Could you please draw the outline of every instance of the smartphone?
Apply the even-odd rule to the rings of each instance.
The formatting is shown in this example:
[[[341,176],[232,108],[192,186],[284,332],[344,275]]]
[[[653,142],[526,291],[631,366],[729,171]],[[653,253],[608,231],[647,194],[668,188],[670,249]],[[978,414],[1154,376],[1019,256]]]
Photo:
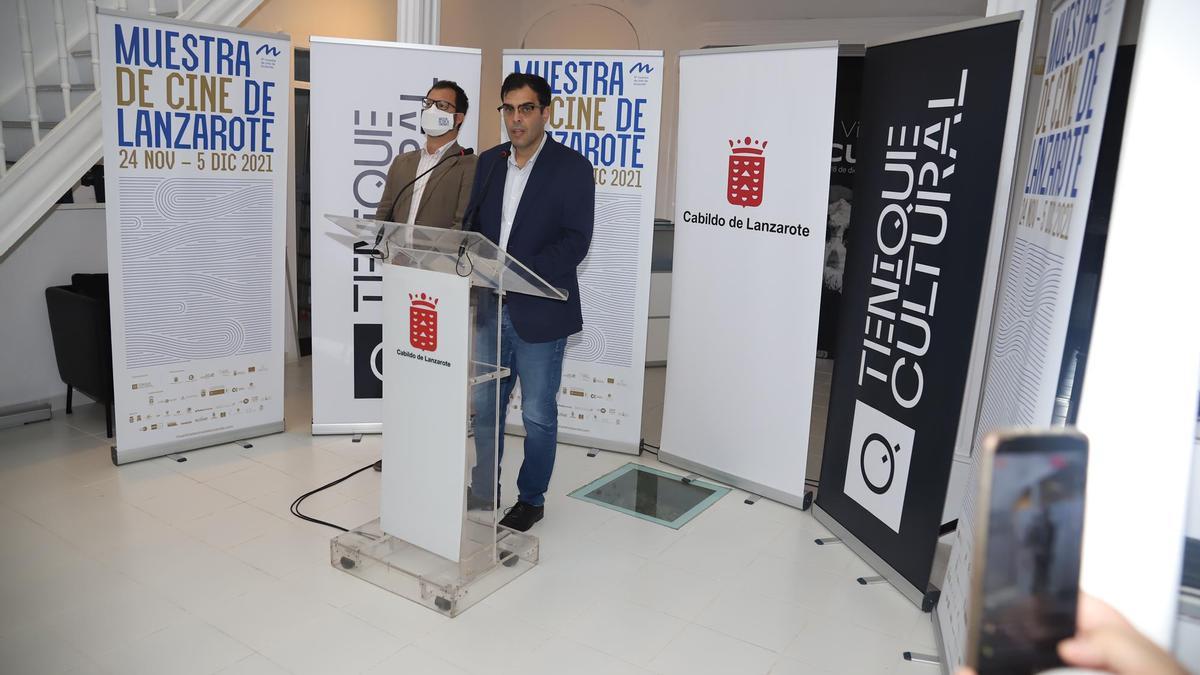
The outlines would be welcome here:
[[[968,663],[981,675],[1024,675],[1063,665],[1057,655],[1057,643],[1075,634],[1086,484],[1088,447],[1086,436],[1072,430],[1006,432],[989,435],[984,445],[979,489],[968,630]]]

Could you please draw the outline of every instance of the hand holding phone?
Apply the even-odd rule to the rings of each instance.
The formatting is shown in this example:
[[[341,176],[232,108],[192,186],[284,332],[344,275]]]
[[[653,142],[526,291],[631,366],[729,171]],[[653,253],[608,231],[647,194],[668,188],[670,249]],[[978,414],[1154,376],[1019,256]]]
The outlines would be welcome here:
[[[968,628],[968,665],[958,675],[984,675],[1038,673],[1066,665],[1075,673],[1103,672],[1118,675],[1186,675],[1186,671],[1170,654],[1136,630],[1121,614],[1100,600],[1078,592],[1088,448],[1086,438],[1075,431],[1059,431],[995,433],[986,439],[983,451]]]
[[[1119,675],[1187,675],[1185,670],[1171,655],[1138,631],[1116,610],[1102,601],[1087,594],[1080,594],[1077,635],[1059,644],[1058,652],[1065,663],[1072,666],[1095,669]]]
[[[1186,670],[1167,652],[1140,633],[1112,607],[1089,595],[1081,593],[1079,599],[1078,630],[1076,635],[1059,644],[1058,652],[1064,663],[1076,673],[1089,672],[1111,673],[1115,675],[1187,675]],[[977,675],[973,669],[963,667],[956,675]],[[1077,668],[1090,669],[1083,672]]]
[[[968,631],[968,663],[982,675],[1024,675],[1063,665],[1056,651],[1059,643],[1075,634],[1087,464],[1087,439],[1073,430],[993,434],[987,438],[983,451]]]

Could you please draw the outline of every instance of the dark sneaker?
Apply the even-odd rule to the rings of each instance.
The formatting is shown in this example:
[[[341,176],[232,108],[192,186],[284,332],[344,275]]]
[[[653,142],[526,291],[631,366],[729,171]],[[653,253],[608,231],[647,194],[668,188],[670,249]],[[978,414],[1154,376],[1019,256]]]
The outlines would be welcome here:
[[[487,511],[491,511],[495,510],[495,502],[493,502],[491,496],[482,497],[476,496],[469,486],[467,489],[467,511],[474,511],[480,510]]]
[[[500,521],[499,526],[522,532],[528,531],[532,525],[544,518],[544,507],[531,505],[518,500],[515,505],[506,511],[504,518]]]

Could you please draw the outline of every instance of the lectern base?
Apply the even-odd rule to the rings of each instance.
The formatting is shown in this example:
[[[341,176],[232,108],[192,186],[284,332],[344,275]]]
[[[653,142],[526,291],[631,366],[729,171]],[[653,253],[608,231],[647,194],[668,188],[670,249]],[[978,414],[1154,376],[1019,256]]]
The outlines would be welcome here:
[[[464,531],[467,549],[461,559],[456,563],[383,532],[377,519],[331,539],[331,562],[334,567],[453,618],[538,564],[539,544],[537,537],[504,529],[493,532],[490,521],[486,525],[468,519]]]

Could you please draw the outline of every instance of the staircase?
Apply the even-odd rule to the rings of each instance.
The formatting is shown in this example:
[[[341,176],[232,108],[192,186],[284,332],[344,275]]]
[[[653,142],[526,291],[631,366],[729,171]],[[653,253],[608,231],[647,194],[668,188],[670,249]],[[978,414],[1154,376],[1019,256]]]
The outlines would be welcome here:
[[[56,202],[77,183],[102,157],[101,111],[97,83],[99,72],[95,13],[98,7],[228,26],[240,25],[264,0],[9,0],[0,6],[0,259],[4,258]]]

